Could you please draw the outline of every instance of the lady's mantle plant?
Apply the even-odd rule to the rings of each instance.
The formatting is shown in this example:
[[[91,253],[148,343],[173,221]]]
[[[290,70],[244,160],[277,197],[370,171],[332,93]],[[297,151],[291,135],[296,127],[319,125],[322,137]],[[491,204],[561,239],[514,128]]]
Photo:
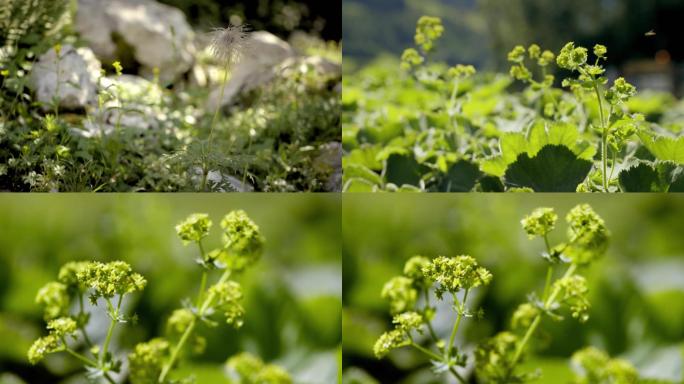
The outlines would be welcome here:
[[[470,256],[428,258],[416,255],[406,262],[403,275],[392,278],[382,289],[382,297],[388,300],[394,328],[380,336],[374,347],[374,353],[379,358],[386,356],[391,350],[406,346],[414,348],[429,357],[437,374],[448,371],[461,383],[467,383],[464,371],[455,368],[466,366],[473,357],[478,383],[523,383],[535,378],[532,374],[519,372],[519,367],[529,349],[533,336],[544,318],[560,321],[566,312],[579,321],[584,323],[589,317],[588,285],[580,270],[605,254],[610,236],[604,222],[589,205],[583,204],[573,208],[566,216],[568,228],[566,241],[551,246],[549,234],[554,230],[558,217],[553,208],[538,208],[520,222],[530,239],[537,238],[544,239],[545,251],[542,256],[549,264],[541,293],[532,293],[527,301],[518,307],[511,320],[511,328],[479,343],[472,357],[461,347],[453,345],[463,317],[483,317],[482,309],[475,311],[467,307],[467,300],[473,289],[490,283],[493,275]],[[454,323],[448,339],[443,339],[438,336],[431,324],[436,309],[430,305],[431,290],[440,301],[449,296],[453,301]],[[415,337],[427,332],[429,345],[425,345]],[[580,352],[574,360],[584,361],[585,352]],[[630,365],[620,360],[615,366],[626,367]],[[560,269],[564,269],[561,276],[554,279]],[[616,370],[625,373],[628,368]],[[586,367],[586,372],[594,372]]]
[[[241,302],[243,296],[241,285],[232,279],[257,262],[263,251],[264,239],[255,223],[242,211],[232,211],[219,223],[223,231],[222,247],[206,252],[203,242],[213,225],[207,214],[193,214],[176,226],[177,234],[186,245],[195,244],[199,254],[197,261],[202,270],[199,290],[194,301],[187,301],[168,318],[165,337],[159,337],[137,345],[128,355],[129,379],[132,384],[174,383],[179,381],[170,377],[170,373],[190,343],[195,351],[201,351],[206,341],[194,332],[201,323],[214,328],[220,321],[239,329],[243,323],[244,311]],[[122,315],[121,308],[125,295],[142,290],[147,282],[143,276],[132,271],[131,266],[121,260],[108,263],[94,262],[71,262],[64,265],[58,274],[58,281],[46,284],[39,292],[36,299],[44,308],[44,317],[47,322],[48,335],[36,340],[28,352],[29,361],[33,364],[40,362],[49,353],[66,352],[83,363],[91,379],[103,378],[111,383],[115,382],[111,373],[121,373],[122,353],[114,354],[109,348],[114,328],[136,318]],[[90,318],[83,302],[86,294],[92,304],[103,308],[111,320],[103,345],[93,343],[85,328]],[[254,381],[249,377],[242,377],[240,383],[285,384],[292,382],[283,369],[265,365],[256,358],[252,359],[261,363],[264,373],[253,372],[261,379]],[[214,283],[209,283],[213,271],[219,271],[220,275]],[[73,300],[78,302],[76,314],[71,311]]]

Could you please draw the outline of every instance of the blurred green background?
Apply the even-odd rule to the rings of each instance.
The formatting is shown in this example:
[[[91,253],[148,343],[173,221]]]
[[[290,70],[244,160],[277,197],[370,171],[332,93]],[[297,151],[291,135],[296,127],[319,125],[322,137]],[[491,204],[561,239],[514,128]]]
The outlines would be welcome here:
[[[224,215],[233,209],[244,209],[260,227],[267,240],[264,258],[238,280],[244,285],[246,314],[244,326],[238,332],[225,325],[210,329],[204,327],[199,331],[208,341],[206,352],[181,365],[181,371],[195,374],[199,383],[225,383],[222,365],[228,357],[239,351],[248,351],[288,369],[297,384],[328,384],[338,380],[341,309],[341,280],[340,199],[338,195],[210,195],[188,194],[159,195],[7,195],[0,196],[0,383],[9,383],[18,377],[31,384],[84,382],[80,367],[60,354],[51,355],[44,363],[32,368],[26,359],[26,352],[33,340],[44,332],[41,309],[34,301],[37,290],[48,281],[54,280],[61,265],[70,260],[125,260],[148,279],[148,284],[142,295],[133,295],[128,307],[140,316],[140,324],[120,328],[115,334],[116,351],[128,350],[136,343],[163,333],[165,322],[172,310],[181,306],[181,299],[195,295],[199,285],[200,270],[194,261],[198,253],[192,246],[184,247],[176,236],[174,226],[190,213],[203,212],[210,214],[215,227],[206,244],[211,247],[220,245],[219,221]]]
[[[663,383],[681,383],[684,378],[684,262],[684,196],[657,194],[634,194],[619,196],[564,194],[461,194],[395,195],[345,194],[343,200],[343,362],[345,383],[444,383],[448,381],[434,378],[424,357],[406,348],[395,351],[381,361],[372,356],[372,346],[379,335],[392,326],[387,303],[379,297],[383,284],[392,276],[400,274],[405,260],[416,254],[428,256],[469,254],[493,272],[494,278],[490,287],[476,289],[478,295],[471,304],[484,306],[485,317],[481,322],[467,321],[459,343],[472,347],[480,340],[508,327],[512,311],[534,290],[543,287],[546,265],[540,254],[544,250],[543,240],[528,240],[519,221],[538,206],[554,207],[560,218],[556,230],[550,234],[551,244],[565,240],[565,215],[576,204],[589,203],[604,219],[613,236],[607,256],[586,271],[590,289],[591,308],[589,321],[584,326],[569,318],[562,322],[543,321],[539,335],[545,346],[529,363],[528,367],[542,367],[543,377],[534,383],[568,383],[572,376],[568,358],[575,351],[590,344],[633,362],[644,378],[661,379]],[[448,315],[434,319],[437,332],[447,336],[453,322],[448,306],[437,311]]]

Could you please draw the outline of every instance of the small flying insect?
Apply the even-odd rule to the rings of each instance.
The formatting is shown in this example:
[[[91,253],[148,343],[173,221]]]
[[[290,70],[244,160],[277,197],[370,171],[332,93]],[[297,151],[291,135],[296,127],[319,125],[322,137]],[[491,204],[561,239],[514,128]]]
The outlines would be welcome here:
[[[655,34],[657,33],[653,30],[651,30],[647,32],[646,31],[645,36],[650,37],[657,35]]]

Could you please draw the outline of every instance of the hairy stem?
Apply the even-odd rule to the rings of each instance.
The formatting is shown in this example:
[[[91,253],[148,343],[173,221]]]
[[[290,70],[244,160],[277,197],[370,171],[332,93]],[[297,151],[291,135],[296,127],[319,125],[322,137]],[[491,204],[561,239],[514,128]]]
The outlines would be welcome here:
[[[104,362],[104,359],[107,353],[110,342],[112,337],[113,331],[116,325],[118,317],[118,309],[114,311],[114,309],[109,298],[106,298],[107,305],[110,310],[111,321],[108,330],[103,347],[102,351],[100,353],[98,361],[99,365],[102,366]],[[119,299],[119,304],[121,301]]]
[[[63,344],[64,342],[65,347],[64,351],[65,351],[85,364],[89,366],[95,367],[98,365],[97,362],[81,354],[66,346],[66,339],[65,341],[63,337],[62,340]]]
[[[539,313],[534,319],[530,325],[517,349],[511,364],[511,367],[515,367],[520,358],[525,347],[529,340],[536,330],[541,320],[543,313]],[[548,298],[544,303],[544,309],[547,310],[549,309],[555,300],[556,296],[560,293],[560,287],[556,286]],[[572,276],[576,269],[576,265],[572,264],[568,269],[564,275],[562,279]]]
[[[469,290],[465,288],[463,300],[459,305],[457,316],[457,318],[454,324],[449,341],[446,352],[447,361],[450,360],[452,350],[455,339],[462,317],[465,310],[465,306]],[[454,299],[456,303],[456,295],[454,295]]]
[[[205,312],[210,308],[215,298],[215,294],[212,290],[206,297],[199,308],[196,316],[192,320],[190,324],[186,329],[175,347],[169,360],[164,366],[157,382],[162,383],[168,374],[177,359],[180,352],[195,328],[197,318],[204,316]],[[227,281],[231,274],[231,270],[226,270],[220,278],[217,284],[221,284]]]
[[[594,89],[597,96],[599,108],[600,121],[602,136],[601,142],[602,142],[601,148],[602,152],[602,176],[604,192],[608,192],[607,171],[607,135],[608,133],[606,125],[601,94],[597,81],[593,81]]]
[[[173,351],[169,361],[164,366],[158,380],[159,383],[163,383],[170,370],[177,359],[179,353],[194,329],[196,324],[196,318],[193,318],[190,324],[186,329]]]

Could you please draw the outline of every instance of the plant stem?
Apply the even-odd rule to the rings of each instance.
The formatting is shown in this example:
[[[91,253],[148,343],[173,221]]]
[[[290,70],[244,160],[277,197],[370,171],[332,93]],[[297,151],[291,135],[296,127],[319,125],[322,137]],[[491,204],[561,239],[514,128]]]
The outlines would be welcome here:
[[[550,288],[551,280],[553,272],[553,266],[549,265],[547,269],[546,280],[545,285],[542,296],[542,300],[546,300],[547,295]]]
[[[457,318],[454,324],[446,351],[447,361],[450,360],[451,352],[455,339],[463,314],[469,290],[465,288],[463,300],[459,305],[457,316]],[[456,297],[454,294],[454,299],[456,303]]]
[[[186,329],[178,343],[174,349],[172,353],[171,357],[169,361],[163,368],[158,381],[159,383],[163,383],[165,379],[176,360],[180,351],[187,340],[193,331],[196,324],[196,318],[193,318],[190,324]]]
[[[426,318],[426,322],[430,335],[435,342],[439,342],[439,339],[432,325],[431,320]],[[424,312],[428,312],[427,311],[430,307],[430,305],[429,292],[427,288],[423,289],[425,300],[425,305]],[[442,351],[443,353],[442,349],[438,347],[441,353]]]
[[[227,82],[229,65],[224,66],[224,74],[221,85],[220,92],[220,97],[219,97],[215,112],[212,119],[210,127],[210,133],[208,138],[208,142],[211,143],[213,135],[215,124],[218,119],[219,114],[222,106],[222,102],[225,94],[225,87]]]
[[[517,349],[511,364],[511,368],[515,366],[520,358],[525,347],[531,337],[537,328],[541,320],[542,314],[543,313],[539,313],[534,319],[530,325]],[[553,302],[560,291],[560,288],[557,286],[552,292],[548,299],[544,303],[544,309],[548,310]],[[562,279],[570,277],[575,271],[577,266],[573,263],[568,269],[562,278]]]
[[[200,287],[197,298],[196,306],[198,309],[201,304],[201,301],[206,284],[207,277],[207,273],[206,269],[204,269],[202,274]],[[203,261],[205,258],[205,253],[204,249],[201,238],[197,243],[199,248],[200,253],[200,257],[201,257]]]
[[[467,383],[465,379],[452,367],[449,367],[449,371],[453,374],[460,383],[465,384]]]
[[[438,355],[435,353],[427,349],[412,341],[410,345],[427,355],[433,359],[437,361],[443,361],[443,357]]]
[[[85,341],[88,346],[88,347],[92,347],[93,345],[87,333],[84,325],[83,324],[79,324],[79,328],[81,331]],[[81,294],[80,292],[78,296],[79,298],[79,318],[82,318],[85,314],[83,296],[82,292]]]
[[[98,361],[100,366],[104,363],[104,359],[107,353],[108,349],[114,329],[116,325],[118,317],[118,309],[114,311],[114,309],[109,298],[106,298],[106,301],[110,310],[111,321],[103,347],[102,351],[100,353]],[[121,299],[119,299],[119,306],[121,302]]]
[[[66,347],[66,343],[64,339],[62,337],[62,341],[65,345],[65,351],[85,364],[89,366],[97,367],[95,366],[99,365],[94,360],[90,359],[83,355],[75,351],[68,347]]]
[[[602,152],[602,172],[603,184],[604,192],[608,192],[607,173],[607,130],[606,126],[602,100],[597,80],[593,84],[597,96],[599,107],[599,111],[602,134],[602,144],[601,148]]]
[[[159,383],[163,383],[170,370],[177,359],[179,353],[194,329],[196,324],[196,319],[203,316],[206,311],[212,304],[215,297],[215,292],[211,291],[200,307],[196,316],[192,320],[190,324],[186,329],[174,349],[169,361],[164,366],[158,380]],[[226,270],[219,280],[217,284],[223,284],[231,275],[231,270]]]

